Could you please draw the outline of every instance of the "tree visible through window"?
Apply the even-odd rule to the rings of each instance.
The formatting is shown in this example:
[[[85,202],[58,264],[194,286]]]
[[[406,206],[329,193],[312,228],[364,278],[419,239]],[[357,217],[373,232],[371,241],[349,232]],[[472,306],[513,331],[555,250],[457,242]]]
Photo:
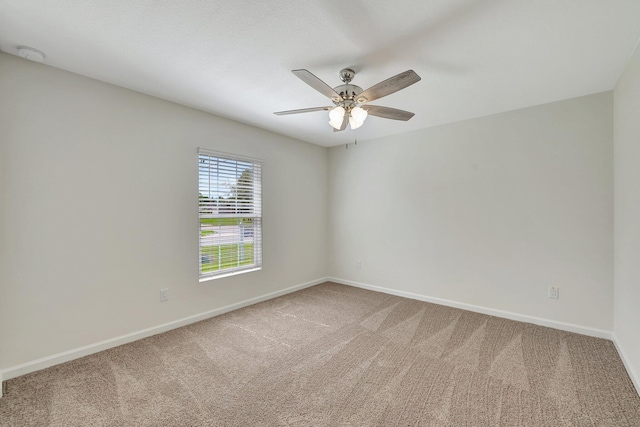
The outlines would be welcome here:
[[[233,157],[199,149],[199,160],[199,265],[200,279],[209,278],[230,273],[261,268],[261,161]]]

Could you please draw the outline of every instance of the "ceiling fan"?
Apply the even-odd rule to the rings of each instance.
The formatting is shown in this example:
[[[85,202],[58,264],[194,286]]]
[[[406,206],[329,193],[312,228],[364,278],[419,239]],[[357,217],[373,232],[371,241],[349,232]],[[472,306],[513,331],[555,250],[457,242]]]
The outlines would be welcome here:
[[[393,108],[373,105],[369,105],[368,102],[384,97],[407,87],[422,79],[412,70],[408,70],[381,82],[364,91],[358,86],[350,84],[356,72],[348,67],[340,71],[339,75],[344,84],[332,88],[312,73],[305,69],[291,70],[294,74],[314,89],[331,99],[334,105],[276,112],[273,114],[280,115],[285,115],[321,111],[329,111],[330,125],[334,128],[334,132],[345,130],[348,123],[353,130],[360,127],[368,115],[397,120],[406,121],[413,117],[414,113]]]

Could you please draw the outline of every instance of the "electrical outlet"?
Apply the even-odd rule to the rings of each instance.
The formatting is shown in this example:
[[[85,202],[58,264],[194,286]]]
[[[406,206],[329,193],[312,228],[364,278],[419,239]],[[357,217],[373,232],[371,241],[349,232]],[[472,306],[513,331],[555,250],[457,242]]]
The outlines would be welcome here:
[[[361,262],[362,261],[358,260],[356,262],[356,267],[357,269],[361,269]]]
[[[166,288],[160,290],[160,301],[167,301],[168,299],[168,289]]]
[[[549,286],[548,289],[548,297],[554,299],[559,299],[559,287],[551,286]]]

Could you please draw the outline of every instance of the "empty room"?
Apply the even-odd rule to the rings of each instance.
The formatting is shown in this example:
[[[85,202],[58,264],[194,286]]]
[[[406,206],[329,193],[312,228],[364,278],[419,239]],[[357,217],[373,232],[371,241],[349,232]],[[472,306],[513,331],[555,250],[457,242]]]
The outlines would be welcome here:
[[[0,426],[640,426],[640,2],[636,0],[536,0],[334,1],[0,0]]]

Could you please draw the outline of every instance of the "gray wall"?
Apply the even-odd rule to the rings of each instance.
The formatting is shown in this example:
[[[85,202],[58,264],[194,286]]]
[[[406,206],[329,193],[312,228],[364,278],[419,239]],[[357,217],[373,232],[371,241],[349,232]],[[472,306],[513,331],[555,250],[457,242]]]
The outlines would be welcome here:
[[[330,275],[345,280],[507,312],[608,331],[612,330],[613,268],[613,189],[612,92],[608,92],[504,113],[361,143],[354,148],[335,147],[330,150],[330,226],[333,232],[330,247]],[[549,285],[560,286],[560,300],[546,298]],[[360,270],[356,268],[356,260],[363,262]]]
[[[640,322],[640,48],[636,51],[617,84],[614,93],[614,114],[615,190],[615,245],[614,330],[618,345],[625,357],[627,368],[631,371],[636,382],[636,387],[640,390],[640,336],[638,329]]]
[[[145,329],[325,277],[327,245],[327,149],[261,130],[178,105],[5,54],[0,54],[0,138],[2,222],[0,289],[0,369]],[[198,283],[197,148],[200,147],[264,159],[263,182],[263,271]],[[170,301],[159,302],[159,289],[169,287]]]

